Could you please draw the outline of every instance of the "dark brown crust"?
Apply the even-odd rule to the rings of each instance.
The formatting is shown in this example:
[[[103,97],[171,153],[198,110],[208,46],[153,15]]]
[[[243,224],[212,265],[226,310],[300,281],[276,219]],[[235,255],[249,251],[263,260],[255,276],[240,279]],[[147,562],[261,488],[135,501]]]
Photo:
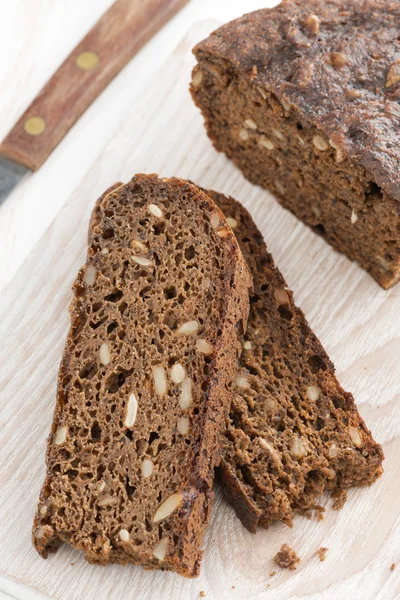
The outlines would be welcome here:
[[[335,495],[352,486],[372,484],[381,474],[383,455],[380,445],[376,443],[358,412],[353,396],[343,390],[335,375],[334,367],[317,337],[311,330],[303,313],[295,304],[282,275],[276,267],[259,231],[247,210],[238,202],[221,194],[207,192],[227,217],[236,218],[237,226],[234,230],[243,254],[253,276],[254,288],[250,295],[250,311],[247,331],[242,341],[251,341],[252,351],[244,350],[239,360],[239,374],[247,378],[251,388],[243,390],[236,386],[227,424],[223,457],[218,473],[227,500],[231,503],[245,527],[253,533],[259,525],[266,527],[274,520],[281,520],[291,525],[294,512],[308,514],[312,510],[318,510],[318,499],[324,490],[331,490]],[[308,455],[299,459],[292,456],[290,445],[295,434],[310,444]],[[258,444],[261,438],[265,439],[284,463],[285,469],[280,468]],[[315,401],[308,400],[306,391],[310,385],[319,389],[319,398]],[[349,432],[358,432],[362,441],[360,446],[355,445]],[[285,291],[288,302],[279,303],[275,294]],[[329,454],[333,444],[337,451],[335,458]],[[272,401],[276,405],[273,410],[266,409]]]
[[[256,11],[224,25],[193,50],[198,58],[206,52],[228,61],[234,69],[251,77],[253,84],[268,88],[293,106],[310,126],[318,126],[329,138],[332,134],[345,152],[368,170],[380,186],[396,199],[400,201],[400,113],[398,105],[400,90],[398,83],[387,87],[388,73],[398,54],[400,3],[387,0],[323,0],[285,0],[275,8]],[[340,69],[333,67],[330,53],[339,51],[345,55],[346,64]],[[315,14],[320,20],[319,32],[316,36],[306,23],[309,16]],[[362,95],[351,99],[354,92]],[[253,69],[257,67],[255,76]]]
[[[93,209],[90,219],[88,231],[88,244],[89,246],[93,233],[94,229],[100,221],[101,217],[101,203],[111,192],[115,191],[120,187],[124,185],[122,182],[117,182],[108,188],[107,188],[105,192],[98,198]]]
[[[238,166],[249,180],[273,191],[281,203],[328,241],[335,249],[346,253],[351,260],[357,260],[385,289],[393,285],[400,279],[400,109],[400,63],[398,57],[398,40],[400,33],[400,3],[387,0],[307,0],[284,0],[279,6],[254,12],[225,25],[195,47],[194,51],[203,74],[203,84],[191,88],[194,100],[203,112],[208,133],[217,150],[225,152]],[[251,89],[256,93],[250,104],[261,98],[258,90],[282,112],[282,131],[293,146],[285,148],[280,158],[284,161],[288,151],[297,155],[299,164],[282,170],[280,177],[301,179],[301,162],[306,168],[311,159],[302,147],[296,147],[292,129],[284,130],[292,115],[311,140],[313,135],[320,133],[335,146],[344,163],[328,162],[328,154],[335,154],[331,147],[324,157],[326,174],[322,174],[319,195],[322,200],[324,193],[323,185],[330,186],[329,170],[337,171],[338,187],[333,191],[332,202],[339,198],[344,210],[340,213],[338,203],[332,212],[330,198],[325,207],[319,207],[320,219],[302,207],[308,191],[304,185],[304,196],[295,185],[284,190],[273,182],[279,169],[271,164],[257,164],[257,151],[251,148],[251,140],[241,148],[230,141],[232,125],[224,115],[217,116],[219,108],[213,101],[212,79],[222,81],[226,98],[231,98],[228,111],[234,106],[233,94],[251,94]],[[352,209],[362,216],[354,228],[349,222]],[[342,186],[348,186],[348,192],[340,196],[340,169],[343,165]],[[353,232],[360,238],[354,244],[351,238]],[[375,236],[375,243],[369,246],[368,239]],[[319,178],[318,163],[313,173]],[[244,90],[243,82],[247,82],[249,90]],[[378,197],[373,196],[379,185]]]
[[[232,506],[243,525],[252,533],[256,533],[259,522],[262,516],[262,511],[258,508],[256,503],[237,477],[235,473],[235,466],[223,458],[217,471],[219,482],[221,483],[224,494],[230,505]]]
[[[73,425],[66,414],[71,388],[69,382],[75,375],[69,366],[73,361],[72,349],[78,344],[88,287],[84,280],[85,268],[81,268],[74,286],[74,298],[70,307],[71,324],[59,373],[58,393],[52,428],[47,447],[47,473],[33,527],[33,544],[44,558],[63,541],[84,552],[88,562],[99,564],[110,562],[139,564],[147,568],[175,571],[187,577],[198,576],[202,552],[200,548],[206,525],[209,519],[213,493],[214,466],[220,461],[221,433],[231,398],[230,385],[235,374],[239,349],[237,339],[237,323],[245,328],[248,311],[248,291],[251,279],[235,238],[219,210],[205,194],[188,183],[178,179],[160,180],[154,175],[136,175],[129,184],[112,188],[96,205],[91,219],[87,265],[95,265],[97,269],[108,267],[107,259],[100,258],[103,243],[109,241],[107,232],[111,224],[118,229],[118,222],[109,216],[112,201],[114,207],[135,195],[138,187],[159,190],[164,199],[186,196],[188,211],[197,203],[196,209],[208,215],[214,212],[219,215],[222,235],[218,236],[223,253],[227,258],[222,281],[224,292],[218,332],[203,389],[203,400],[197,405],[198,417],[193,420],[191,434],[193,443],[187,447],[185,460],[175,465],[181,476],[183,502],[177,510],[150,534],[150,546],[147,542],[142,546],[118,541],[117,529],[127,526],[114,518],[118,528],[108,531],[106,522],[95,520],[87,497],[92,497],[94,487],[88,488],[79,474],[74,476],[78,483],[78,495],[86,507],[82,522],[74,524],[66,515],[64,523],[59,509],[65,508],[65,515],[75,510],[67,499],[69,494],[75,494],[68,481],[72,458],[63,455],[60,474],[60,447],[55,444],[55,435],[61,424]],[[160,529],[169,540],[166,558],[160,561],[153,556],[152,549]],[[125,476],[121,469],[122,462],[109,473]],[[74,453],[73,440],[68,439],[65,445],[70,453]],[[118,458],[119,446],[116,442],[108,445]],[[135,517],[135,501],[129,509],[131,517]],[[39,510],[44,506],[48,507],[45,516]],[[97,465],[104,470],[100,454]],[[133,224],[136,210],[132,209]],[[136,484],[129,479],[130,486]]]

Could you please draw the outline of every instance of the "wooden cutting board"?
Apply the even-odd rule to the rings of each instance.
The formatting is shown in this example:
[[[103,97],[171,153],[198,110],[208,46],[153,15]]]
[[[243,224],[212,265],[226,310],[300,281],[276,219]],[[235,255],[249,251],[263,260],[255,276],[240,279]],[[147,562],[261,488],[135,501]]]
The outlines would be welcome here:
[[[386,293],[366,273],[333,250],[275,202],[270,194],[248,183],[225,157],[215,152],[205,133],[201,118],[187,91],[193,59],[189,49],[216,25],[202,23],[192,29],[133,108],[131,118],[121,127],[25,262],[1,298],[0,313],[1,380],[0,501],[0,571],[5,587],[18,598],[50,598],[60,600],[196,599],[203,590],[207,599],[323,600],[332,599],[390,600],[400,597],[400,528],[399,507],[400,487],[400,316],[400,285]],[[30,542],[31,523],[44,473],[45,443],[53,414],[57,371],[69,323],[67,309],[71,296],[70,287],[85,258],[88,221],[95,199],[116,180],[126,181],[136,172],[156,172],[163,176],[176,175],[235,196],[250,210],[294,294],[337,367],[339,379],[355,396],[362,414],[378,440],[383,444],[386,456],[384,477],[369,489],[352,491],[344,508],[338,512],[331,508],[331,500],[325,497],[326,517],[320,522],[297,517],[292,530],[280,523],[253,535],[244,529],[218,491],[206,540],[201,576],[191,582],[171,573],[147,572],[136,566],[89,566],[79,553],[65,546],[45,562],[37,555]],[[296,572],[275,570],[271,559],[283,543],[289,543],[303,559]],[[320,562],[315,552],[322,546],[329,547],[325,562]],[[398,567],[391,572],[390,565],[399,561]]]

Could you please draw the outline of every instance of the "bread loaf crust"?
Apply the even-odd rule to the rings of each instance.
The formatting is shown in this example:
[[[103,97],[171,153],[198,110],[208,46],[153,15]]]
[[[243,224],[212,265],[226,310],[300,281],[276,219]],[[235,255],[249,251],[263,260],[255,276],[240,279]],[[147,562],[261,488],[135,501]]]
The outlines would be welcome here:
[[[217,149],[232,159],[250,181],[271,190],[280,202],[335,248],[360,264],[386,289],[393,285],[400,279],[400,114],[398,106],[400,91],[400,64],[398,58],[400,3],[389,0],[365,0],[345,2],[341,0],[285,0],[276,7],[253,12],[223,26],[193,49],[199,63],[194,71],[191,89],[193,99],[203,113],[208,134]]]

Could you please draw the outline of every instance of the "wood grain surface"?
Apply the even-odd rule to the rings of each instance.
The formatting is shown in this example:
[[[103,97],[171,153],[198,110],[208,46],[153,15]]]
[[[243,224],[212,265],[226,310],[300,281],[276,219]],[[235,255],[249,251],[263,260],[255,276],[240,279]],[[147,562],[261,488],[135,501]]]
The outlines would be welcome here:
[[[0,373],[0,465],[0,575],[22,585],[19,598],[50,598],[55,600],[196,599],[203,590],[206,600],[393,600],[400,597],[400,523],[398,503],[400,492],[400,369],[400,285],[385,293],[366,273],[333,250],[285,210],[268,193],[248,183],[226,158],[214,151],[204,131],[202,120],[187,91],[193,60],[189,49],[210,31],[210,24],[197,25],[179,46],[135,108],[130,120],[121,126],[3,294],[0,309],[1,368]],[[126,181],[136,172],[156,172],[164,176],[177,175],[235,196],[249,209],[295,296],[335,364],[340,382],[354,393],[359,409],[378,441],[382,443],[386,457],[383,477],[369,489],[353,490],[343,510],[333,511],[329,497],[321,501],[327,509],[323,522],[297,517],[292,530],[280,523],[252,535],[244,529],[218,490],[207,535],[201,574],[197,580],[186,580],[172,573],[148,572],[133,566],[89,566],[78,552],[64,546],[46,562],[37,555],[30,542],[31,523],[44,473],[44,453],[55,401],[57,371],[69,323],[67,309],[71,296],[70,287],[85,257],[88,220],[96,198],[114,181]],[[283,543],[289,543],[302,559],[296,571],[275,570],[271,559]],[[322,546],[329,548],[324,562],[320,562],[315,552]],[[389,567],[398,562],[394,572]]]
[[[58,69],[21,117],[0,145],[0,154],[5,156],[35,171],[39,168],[77,120],[107,85],[154,33],[181,8],[186,4],[189,0],[117,0],[99,20]]]

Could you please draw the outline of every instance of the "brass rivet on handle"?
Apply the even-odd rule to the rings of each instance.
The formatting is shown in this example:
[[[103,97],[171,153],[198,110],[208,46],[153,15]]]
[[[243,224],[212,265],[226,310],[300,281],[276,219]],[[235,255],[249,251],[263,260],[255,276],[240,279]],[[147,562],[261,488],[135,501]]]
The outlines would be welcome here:
[[[85,70],[91,70],[95,68],[99,63],[99,59],[97,55],[93,52],[83,52],[79,54],[76,60],[76,64],[80,69]]]
[[[29,134],[34,136],[39,135],[45,130],[46,124],[43,118],[35,116],[37,117],[31,117],[26,120],[24,124],[24,128],[25,132]]]

